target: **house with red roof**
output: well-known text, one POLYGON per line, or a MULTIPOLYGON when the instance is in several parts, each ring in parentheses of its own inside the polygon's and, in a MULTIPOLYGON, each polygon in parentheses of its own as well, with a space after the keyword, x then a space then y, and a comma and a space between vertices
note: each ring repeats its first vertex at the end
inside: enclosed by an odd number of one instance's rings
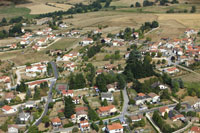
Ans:
POLYGON ((98 107, 100 108, 97 110, 97 114, 98 113, 100 117, 104 117, 112 115, 116 113, 117 111, 116 107, 113 105, 109 105, 107 106, 98 107))
POLYGON ((86 120, 82 121, 80 121, 79 126, 81 131, 84 132, 88 132, 90 129, 90 125, 88 121, 86 120))
POLYGON ((168 67, 170 68, 165 68, 164 71, 165 72, 169 74, 172 74, 180 72, 179 71, 179 69, 175 67, 168 67))
POLYGON ((85 46, 93 43, 94 42, 92 38, 85 38, 84 40, 80 42, 81 47, 82 46, 85 46))
POLYGON ((17 109, 10 107, 12 106, 5 105, 2 107, 2 112, 3 110, 4 114, 11 114, 17 112, 17 109))
POLYGON ((58 127, 62 125, 60 118, 56 117, 57 118, 54 118, 51 120, 52 124, 54 127, 58 127))
POLYGON ((80 104, 80 99, 76 96, 72 97, 73 101, 71 101, 75 104, 80 104))
POLYGON ((41 83, 47 82, 47 80, 38 80, 40 81, 35 81, 28 83, 28 87, 32 89, 34 89, 36 86, 39 87, 41 83))
POLYGON ((134 122, 141 121, 143 117, 143 115, 135 115, 130 117, 133 123, 134 122))
POLYGON ((147 95, 152 98, 152 102, 155 103, 159 102, 160 100, 160 96, 152 92, 147 95))
POLYGON ((112 123, 111 125, 107 125, 107 128, 106 129, 108 133, 123 133, 123 126, 119 123, 112 123))
POLYGON ((74 96, 73 91, 74 90, 62 90, 62 95, 64 96, 68 96, 73 97, 74 96))
POLYGON ((71 115, 71 121, 74 123, 80 123, 81 121, 88 120, 88 111, 87 113, 88 109, 87 107, 76 107, 75 110, 75 114, 71 115))
POLYGON ((163 117, 165 114, 165 113, 169 113, 170 109, 166 106, 164 107, 159 108, 159 111, 163 117))
POLYGON ((112 40, 111 38, 105 38, 100 41, 103 43, 110 44, 112 40))
POLYGON ((62 59, 64 60, 62 61, 68 61, 78 58, 79 54, 78 52, 71 52, 73 53, 66 54, 64 55, 62 59))
POLYGON ((5 100, 9 101, 8 102, 9 104, 11 100, 15 98, 15 96, 13 92, 9 92, 5 94, 5 100))
POLYGON ((192 126, 192 127, 188 133, 200 133, 200 127, 196 126, 192 126))
POLYGON ((173 116, 171 119, 174 121, 180 120, 184 120, 186 118, 181 114, 180 114, 173 116))
POLYGON ((30 66, 26 66, 26 73, 45 73, 47 70, 47 68, 45 64, 40 63, 40 64, 30 66))
POLYGON ((2 82, 7 83, 11 81, 10 77, 8 76, 1 76, 0 78, 0 82, 2 82))

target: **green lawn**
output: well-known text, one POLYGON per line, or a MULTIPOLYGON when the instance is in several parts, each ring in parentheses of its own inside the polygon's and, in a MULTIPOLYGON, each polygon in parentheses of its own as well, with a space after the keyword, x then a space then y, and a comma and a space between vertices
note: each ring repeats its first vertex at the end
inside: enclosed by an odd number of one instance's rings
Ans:
POLYGON ((8 7, 0 7, 0 18, 4 17, 8 18, 20 16, 29 16, 30 11, 32 11, 30 9, 23 7, 19 7, 12 6, 8 7))
POLYGON ((200 82, 185 82, 184 85, 186 88, 200 88, 200 82))
POLYGON ((46 49, 46 50, 55 49, 62 49, 71 47, 79 42, 79 39, 75 38, 77 39, 62 38, 62 39, 58 41, 46 49))

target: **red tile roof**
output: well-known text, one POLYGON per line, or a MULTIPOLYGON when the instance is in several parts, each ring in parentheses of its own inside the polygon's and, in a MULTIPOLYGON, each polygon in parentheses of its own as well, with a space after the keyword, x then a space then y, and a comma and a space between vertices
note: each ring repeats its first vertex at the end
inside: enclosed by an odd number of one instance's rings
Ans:
POLYGON ((166 112, 166 110, 170 108, 166 107, 168 106, 159 108, 159 110, 162 114, 162 112, 166 112))
POLYGON ((11 110, 13 108, 11 106, 5 105, 1 108, 7 111, 11 110))
POLYGON ((82 111, 87 111, 89 109, 86 107, 76 107, 75 110, 75 112, 78 112, 84 110, 82 111))
POLYGON ((112 130, 123 129, 123 126, 119 123, 112 123, 112 125, 109 125, 107 126, 110 132, 112 130))
POLYGON ((192 131, 196 133, 200 133, 200 128, 196 126, 193 126, 190 131, 192 131))
POLYGON ((99 107, 98 113, 99 112, 107 112, 116 107, 113 105, 108 105, 110 106, 99 107))
POLYGON ((53 124, 54 123, 60 123, 62 121, 57 117, 55 118, 54 118, 51 120, 53 124))
POLYGON ((41 80, 39 81, 35 81, 28 84, 28 85, 33 86, 31 85, 36 85, 40 84, 44 82, 46 82, 46 80, 41 80))
POLYGON ((137 95, 142 97, 146 95, 143 93, 138 93, 137 95))

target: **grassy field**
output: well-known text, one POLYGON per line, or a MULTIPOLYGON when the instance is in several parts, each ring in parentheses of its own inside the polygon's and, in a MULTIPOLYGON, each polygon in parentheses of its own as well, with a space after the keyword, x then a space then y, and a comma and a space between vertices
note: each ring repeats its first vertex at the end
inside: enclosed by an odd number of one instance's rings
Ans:
POLYGON ((32 63, 37 62, 43 61, 50 60, 53 58, 49 56, 46 53, 47 50, 58 49, 71 48, 75 43, 76 45, 78 40, 72 39, 61 39, 61 40, 52 45, 46 49, 44 49, 38 52, 34 51, 30 48, 26 49, 27 50, 22 50, 12 51, 8 52, 0 53, 1 60, 9 60, 13 61, 16 65, 23 65, 28 62, 32 63))
POLYGON ((78 44, 79 40, 80 39, 74 39, 62 38, 61 40, 57 41, 57 42, 46 49, 45 50, 57 49, 61 49, 70 48, 74 45, 78 44))
POLYGON ((0 19, 4 17, 9 18, 20 16, 26 16, 32 11, 30 9, 23 7, 17 7, 11 6, 9 7, 0 7, 0 19))

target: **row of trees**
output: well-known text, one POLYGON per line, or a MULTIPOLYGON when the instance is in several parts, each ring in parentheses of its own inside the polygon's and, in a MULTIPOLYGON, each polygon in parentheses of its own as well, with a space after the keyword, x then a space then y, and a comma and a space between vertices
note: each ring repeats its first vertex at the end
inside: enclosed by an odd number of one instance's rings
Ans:
MULTIPOLYGON (((72 7, 66 11, 58 11, 50 13, 42 14, 41 14, 36 18, 40 19, 38 18, 50 17, 54 16, 67 15, 79 13, 85 13, 91 11, 97 11, 101 9, 102 8, 103 8, 101 4, 102 1, 101 0, 97 0, 95 1, 91 4, 89 5, 85 5, 81 3, 77 4, 73 7, 72 7)), ((104 7, 109 7, 111 2, 111 0, 107 0, 104 2, 106 2, 104 7)))
POLYGON ((6 21, 8 20, 4 17, 4 19, 3 17, 0 23, 0 26, 5 26, 16 23, 20 23, 24 20, 23 17, 20 16, 20 17, 11 18, 10 21, 6 21))

